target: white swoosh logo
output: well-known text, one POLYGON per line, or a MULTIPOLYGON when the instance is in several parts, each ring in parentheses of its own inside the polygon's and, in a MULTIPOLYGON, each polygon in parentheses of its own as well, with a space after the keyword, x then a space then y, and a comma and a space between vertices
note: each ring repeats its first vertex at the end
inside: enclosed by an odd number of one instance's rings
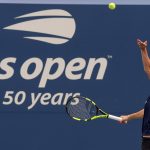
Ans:
POLYGON ((68 42, 73 36, 75 32, 76 28, 75 20, 74 19, 71 15, 71 14, 66 11, 57 9, 53 9, 55 10, 47 10, 36 12, 31 13, 16 17, 16 19, 20 18, 35 17, 51 17, 53 18, 48 18, 34 19, 27 21, 26 21, 5 27, 4 29, 10 30, 14 30, 31 32, 45 34, 49 36, 33 36, 23 37, 25 38, 39 41, 44 42, 51 44, 62 44, 68 42))

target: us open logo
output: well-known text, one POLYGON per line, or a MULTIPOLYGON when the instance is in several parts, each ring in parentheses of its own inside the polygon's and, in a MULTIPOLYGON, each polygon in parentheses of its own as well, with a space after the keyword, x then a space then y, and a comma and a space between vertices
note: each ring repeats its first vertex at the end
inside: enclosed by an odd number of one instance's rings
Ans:
POLYGON ((64 10, 58 9, 53 9, 51 10, 45 10, 31 13, 20 16, 15 18, 16 19, 25 18, 29 18, 30 20, 22 22, 5 27, 4 29, 8 30, 12 30, 23 31, 34 33, 39 33, 39 35, 39 36, 32 36, 24 37, 24 38, 38 41, 45 42, 51 44, 63 44, 69 41, 73 36, 75 32, 76 28, 76 24, 74 19, 70 13, 64 10), (42 33, 42 36, 40 36, 41 35, 42 33))
MULTIPOLYGON (((29 58, 23 62, 20 66, 19 73, 21 77, 25 80, 33 80, 41 75, 38 86, 40 88, 45 88, 48 81, 52 80, 56 80, 62 77, 65 73, 65 78, 69 80, 89 80, 92 78, 94 70, 95 70, 96 66, 100 66, 98 67, 96 78, 94 74, 94 78, 97 80, 103 80, 106 71, 107 65, 107 58, 91 58, 87 59, 80 57, 74 58, 68 61, 64 58, 59 56, 56 58, 47 58, 45 63, 41 58, 37 57, 33 57, 29 58), (29 69, 32 64, 36 67, 29 74, 29 69), (53 66, 57 65, 56 71, 52 71, 53 66)), ((64 10, 58 9, 54 9, 50 10, 46 10, 30 13, 17 17, 15 19, 26 18, 30 18, 30 21, 25 21, 8 26, 3 29, 11 30, 24 31, 31 32, 31 34, 38 33, 38 36, 25 36, 24 38, 35 40, 52 44, 62 44, 68 42, 73 36, 75 32, 76 28, 75 21, 71 14, 64 10)), ((17 63, 19 58, 13 57, 8 57, 1 60, 0 65, 1 63, 0 69, 4 70, 6 74, 0 74, 0 80, 6 80, 12 78, 16 72, 15 71, 15 67, 12 65, 17 63)))
MULTIPOLYGON (((61 92, 54 88, 52 93, 46 91, 49 87, 48 83, 62 78, 68 81, 89 80, 93 79, 98 80, 103 80, 107 69, 108 60, 104 57, 79 57, 79 53, 75 58, 70 58, 69 60, 64 56, 59 55, 54 57, 48 57, 52 55, 46 55, 45 58, 41 58, 37 53, 37 56, 28 57, 19 64, 22 57, 15 57, 8 56, 0 60, 0 70, 4 71, 0 74, 0 81, 4 80, 8 80, 14 78, 16 73, 18 75, 21 82, 25 82, 28 81, 33 82, 37 79, 38 81, 36 82, 35 91, 44 88, 45 92, 34 92, 28 93, 28 87, 20 91, 14 90, 9 90, 4 93, 2 100, 3 105, 10 105, 14 103, 19 106, 25 103, 28 96, 31 101, 27 108, 28 110, 32 109, 39 103, 44 106, 49 104, 56 105, 65 105, 71 96, 76 96, 83 95, 78 91, 70 91, 70 87, 68 87, 70 92, 64 91, 61 92), (18 68, 14 65, 19 65, 19 68, 18 68), (31 71, 30 69, 34 65, 31 71)), ((76 25, 75 20, 70 13, 64 10, 58 9, 52 9, 50 10, 46 10, 34 12, 22 15, 16 18, 16 23, 3 28, 5 30, 22 31, 25 35, 27 31, 29 36, 22 36, 26 39, 28 39, 55 45, 63 44, 67 42, 72 39, 75 33, 76 29, 76 25)), ((78 39, 78 44, 80 44, 81 39, 78 39)), ((50 51, 51 54, 55 51, 50 51)))

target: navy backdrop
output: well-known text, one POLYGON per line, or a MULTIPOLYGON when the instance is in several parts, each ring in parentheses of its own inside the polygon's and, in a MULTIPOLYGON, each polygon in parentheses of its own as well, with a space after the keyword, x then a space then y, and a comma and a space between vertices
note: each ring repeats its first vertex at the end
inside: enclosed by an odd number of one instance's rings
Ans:
MULTIPOLYGON (((63 105, 53 106, 51 104, 44 106, 38 102, 34 108, 30 110, 26 109, 31 104, 30 93, 44 93, 48 92, 54 94, 59 92, 64 93, 80 93, 95 100, 98 105, 101 105, 104 110, 116 115, 128 114, 139 110, 144 107, 145 100, 149 93, 150 84, 143 70, 140 51, 136 44, 136 39, 139 38, 150 41, 150 6, 118 6, 115 11, 111 11, 104 5, 53 5, 1 4, 0 9, 0 60, 9 57, 17 57, 17 62, 12 65, 16 73, 10 79, 4 80, 0 80, 0 142, 1 140, 0 148, 7 150, 13 149, 16 150, 48 150, 52 149, 57 150, 63 149, 70 150, 91 150, 102 149, 107 150, 112 149, 132 150, 140 150, 141 134, 141 120, 132 121, 126 125, 121 125, 113 120, 97 120, 86 123, 82 123, 72 120, 67 116, 63 105), (37 88, 41 75, 32 80, 25 80, 20 77, 19 70, 23 62, 32 57, 38 57, 45 63, 47 58, 54 58, 61 57, 67 62, 74 58, 81 57, 87 60, 90 58, 107 58, 108 64, 103 80, 96 80, 97 69, 94 71, 91 80, 85 80, 82 79, 73 81, 68 79, 63 75, 58 79, 52 81, 48 81, 45 88, 37 88), (13 18, 29 13, 48 9, 62 9, 70 13, 76 21, 76 32, 72 39, 67 43, 59 45, 55 45, 27 39, 23 39, 24 34, 29 34, 24 32, 18 31, 5 30, 2 28, 18 22, 13 18), (6 91, 14 91, 15 94, 19 91, 25 91, 27 95, 24 103, 20 105, 13 103, 7 106, 3 104, 4 98, 6 91)), ((1 74, 5 72, 1 68, 1 74)))

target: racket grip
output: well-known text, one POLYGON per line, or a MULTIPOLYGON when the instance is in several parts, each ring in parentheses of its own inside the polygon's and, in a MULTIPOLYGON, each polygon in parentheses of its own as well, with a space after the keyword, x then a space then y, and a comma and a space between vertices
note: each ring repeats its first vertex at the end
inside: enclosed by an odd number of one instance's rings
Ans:
POLYGON ((113 115, 109 115, 108 118, 114 120, 118 121, 122 121, 122 119, 123 118, 119 117, 113 115))

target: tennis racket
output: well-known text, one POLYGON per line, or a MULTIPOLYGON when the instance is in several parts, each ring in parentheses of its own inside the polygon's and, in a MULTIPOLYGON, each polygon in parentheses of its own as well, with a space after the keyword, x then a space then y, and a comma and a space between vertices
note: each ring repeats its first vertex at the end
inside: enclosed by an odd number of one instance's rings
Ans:
POLYGON ((104 118, 106 118, 118 121, 122 121, 122 118, 120 117, 115 116, 107 113, 105 112, 96 105, 95 102, 94 102, 88 98, 80 96, 75 96, 77 97, 71 97, 66 104, 66 111, 69 116, 73 119, 79 121, 87 121, 85 122, 92 120, 104 118))

